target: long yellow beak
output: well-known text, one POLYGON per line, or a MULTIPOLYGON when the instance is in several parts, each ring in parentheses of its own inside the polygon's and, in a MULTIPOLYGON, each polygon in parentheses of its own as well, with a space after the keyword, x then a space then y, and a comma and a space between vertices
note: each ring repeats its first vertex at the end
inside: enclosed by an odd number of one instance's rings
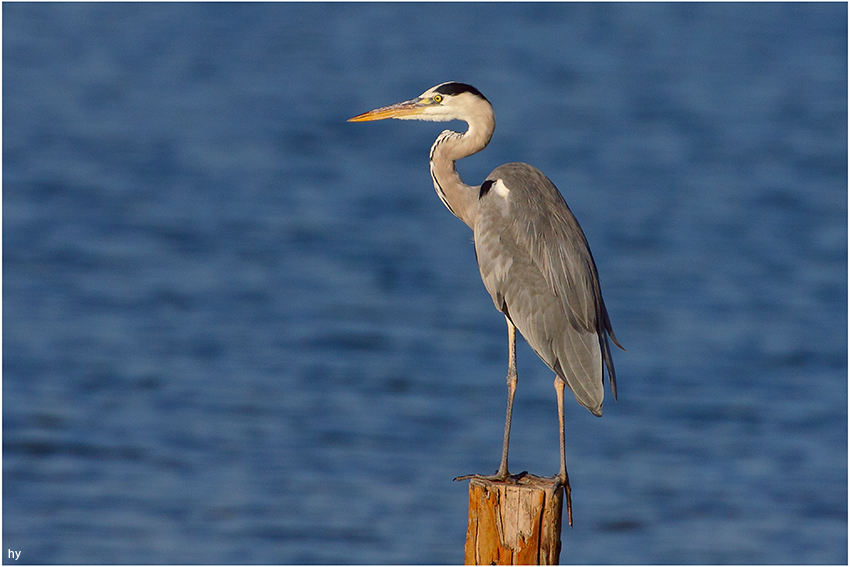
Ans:
POLYGON ((400 118, 422 114, 426 106, 421 103, 419 98, 410 100, 383 107, 361 114, 349 119, 348 122, 352 122, 373 121, 394 118, 400 118))

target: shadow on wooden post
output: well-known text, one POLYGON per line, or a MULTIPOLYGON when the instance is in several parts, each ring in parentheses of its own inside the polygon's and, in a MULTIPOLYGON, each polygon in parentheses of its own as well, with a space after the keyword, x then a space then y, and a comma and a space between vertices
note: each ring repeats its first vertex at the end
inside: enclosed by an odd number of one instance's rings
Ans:
POLYGON ((526 474, 500 482, 471 478, 469 488, 469 503, 468 526, 465 547, 465 564, 470 565, 553 565, 558 564, 561 544, 560 539, 564 489, 552 479, 526 474))

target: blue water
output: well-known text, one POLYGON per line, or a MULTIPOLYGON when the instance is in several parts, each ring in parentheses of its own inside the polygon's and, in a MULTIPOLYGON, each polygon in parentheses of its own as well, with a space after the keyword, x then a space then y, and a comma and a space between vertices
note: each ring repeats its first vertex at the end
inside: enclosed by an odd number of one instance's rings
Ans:
MULTIPOLYGON (((847 5, 840 4, 6 4, 3 8, 3 537, 4 563, 460 563, 463 559, 468 489, 454 475, 496 470, 500 451, 505 399, 506 335, 503 321, 479 280, 469 230, 434 195, 427 167, 428 148, 444 125, 412 122, 345 123, 354 114, 411 97, 447 79, 472 83, 493 102, 498 126, 490 147, 458 165, 467 183, 478 183, 501 162, 528 161, 543 170, 560 188, 588 234, 617 336, 629 352, 615 352, 621 401, 608 400, 601 420, 568 399, 567 442, 576 526, 563 532, 562 563, 847 563, 847 5)), ((512 470, 552 475, 558 464, 557 423, 552 375, 523 342, 511 453, 512 470)))

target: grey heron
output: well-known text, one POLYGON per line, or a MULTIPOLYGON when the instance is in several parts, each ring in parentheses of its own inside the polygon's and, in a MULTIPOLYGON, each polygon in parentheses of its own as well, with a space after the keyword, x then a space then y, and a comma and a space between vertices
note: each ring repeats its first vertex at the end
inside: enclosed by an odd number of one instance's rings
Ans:
POLYGON ((522 162, 505 164, 492 171, 480 186, 465 185, 456 169, 456 161, 484 149, 490 141, 495 127, 494 111, 489 101, 474 86, 450 81, 427 90, 417 98, 373 110, 348 119, 353 122, 389 119, 436 121, 464 120, 468 126, 466 132, 442 131, 430 149, 430 172, 437 195, 449 210, 473 230, 475 252, 482 280, 497 309, 505 315, 508 332, 507 408, 501 462, 495 475, 466 475, 457 479, 474 478, 508 480, 508 451, 512 412, 517 380, 515 343, 517 329, 554 374, 560 432, 560 471, 554 479, 565 487, 570 526, 572 522, 570 488, 566 465, 564 410, 564 386, 568 386, 580 404, 597 416, 601 416, 604 396, 603 365, 607 368, 610 387, 616 401, 616 378, 608 337, 622 349, 613 332, 601 292, 596 266, 582 229, 555 185, 538 169, 522 162))

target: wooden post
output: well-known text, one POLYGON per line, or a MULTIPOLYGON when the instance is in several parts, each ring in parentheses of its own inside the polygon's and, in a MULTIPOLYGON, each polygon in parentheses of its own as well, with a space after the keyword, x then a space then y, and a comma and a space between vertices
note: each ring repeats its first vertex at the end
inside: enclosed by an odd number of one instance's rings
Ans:
POLYGON ((494 481, 472 478, 469 487, 469 503, 468 526, 465 547, 465 564, 470 565, 555 565, 559 563, 561 525, 563 502, 563 486, 557 485, 553 479, 524 474, 502 481, 494 481))

